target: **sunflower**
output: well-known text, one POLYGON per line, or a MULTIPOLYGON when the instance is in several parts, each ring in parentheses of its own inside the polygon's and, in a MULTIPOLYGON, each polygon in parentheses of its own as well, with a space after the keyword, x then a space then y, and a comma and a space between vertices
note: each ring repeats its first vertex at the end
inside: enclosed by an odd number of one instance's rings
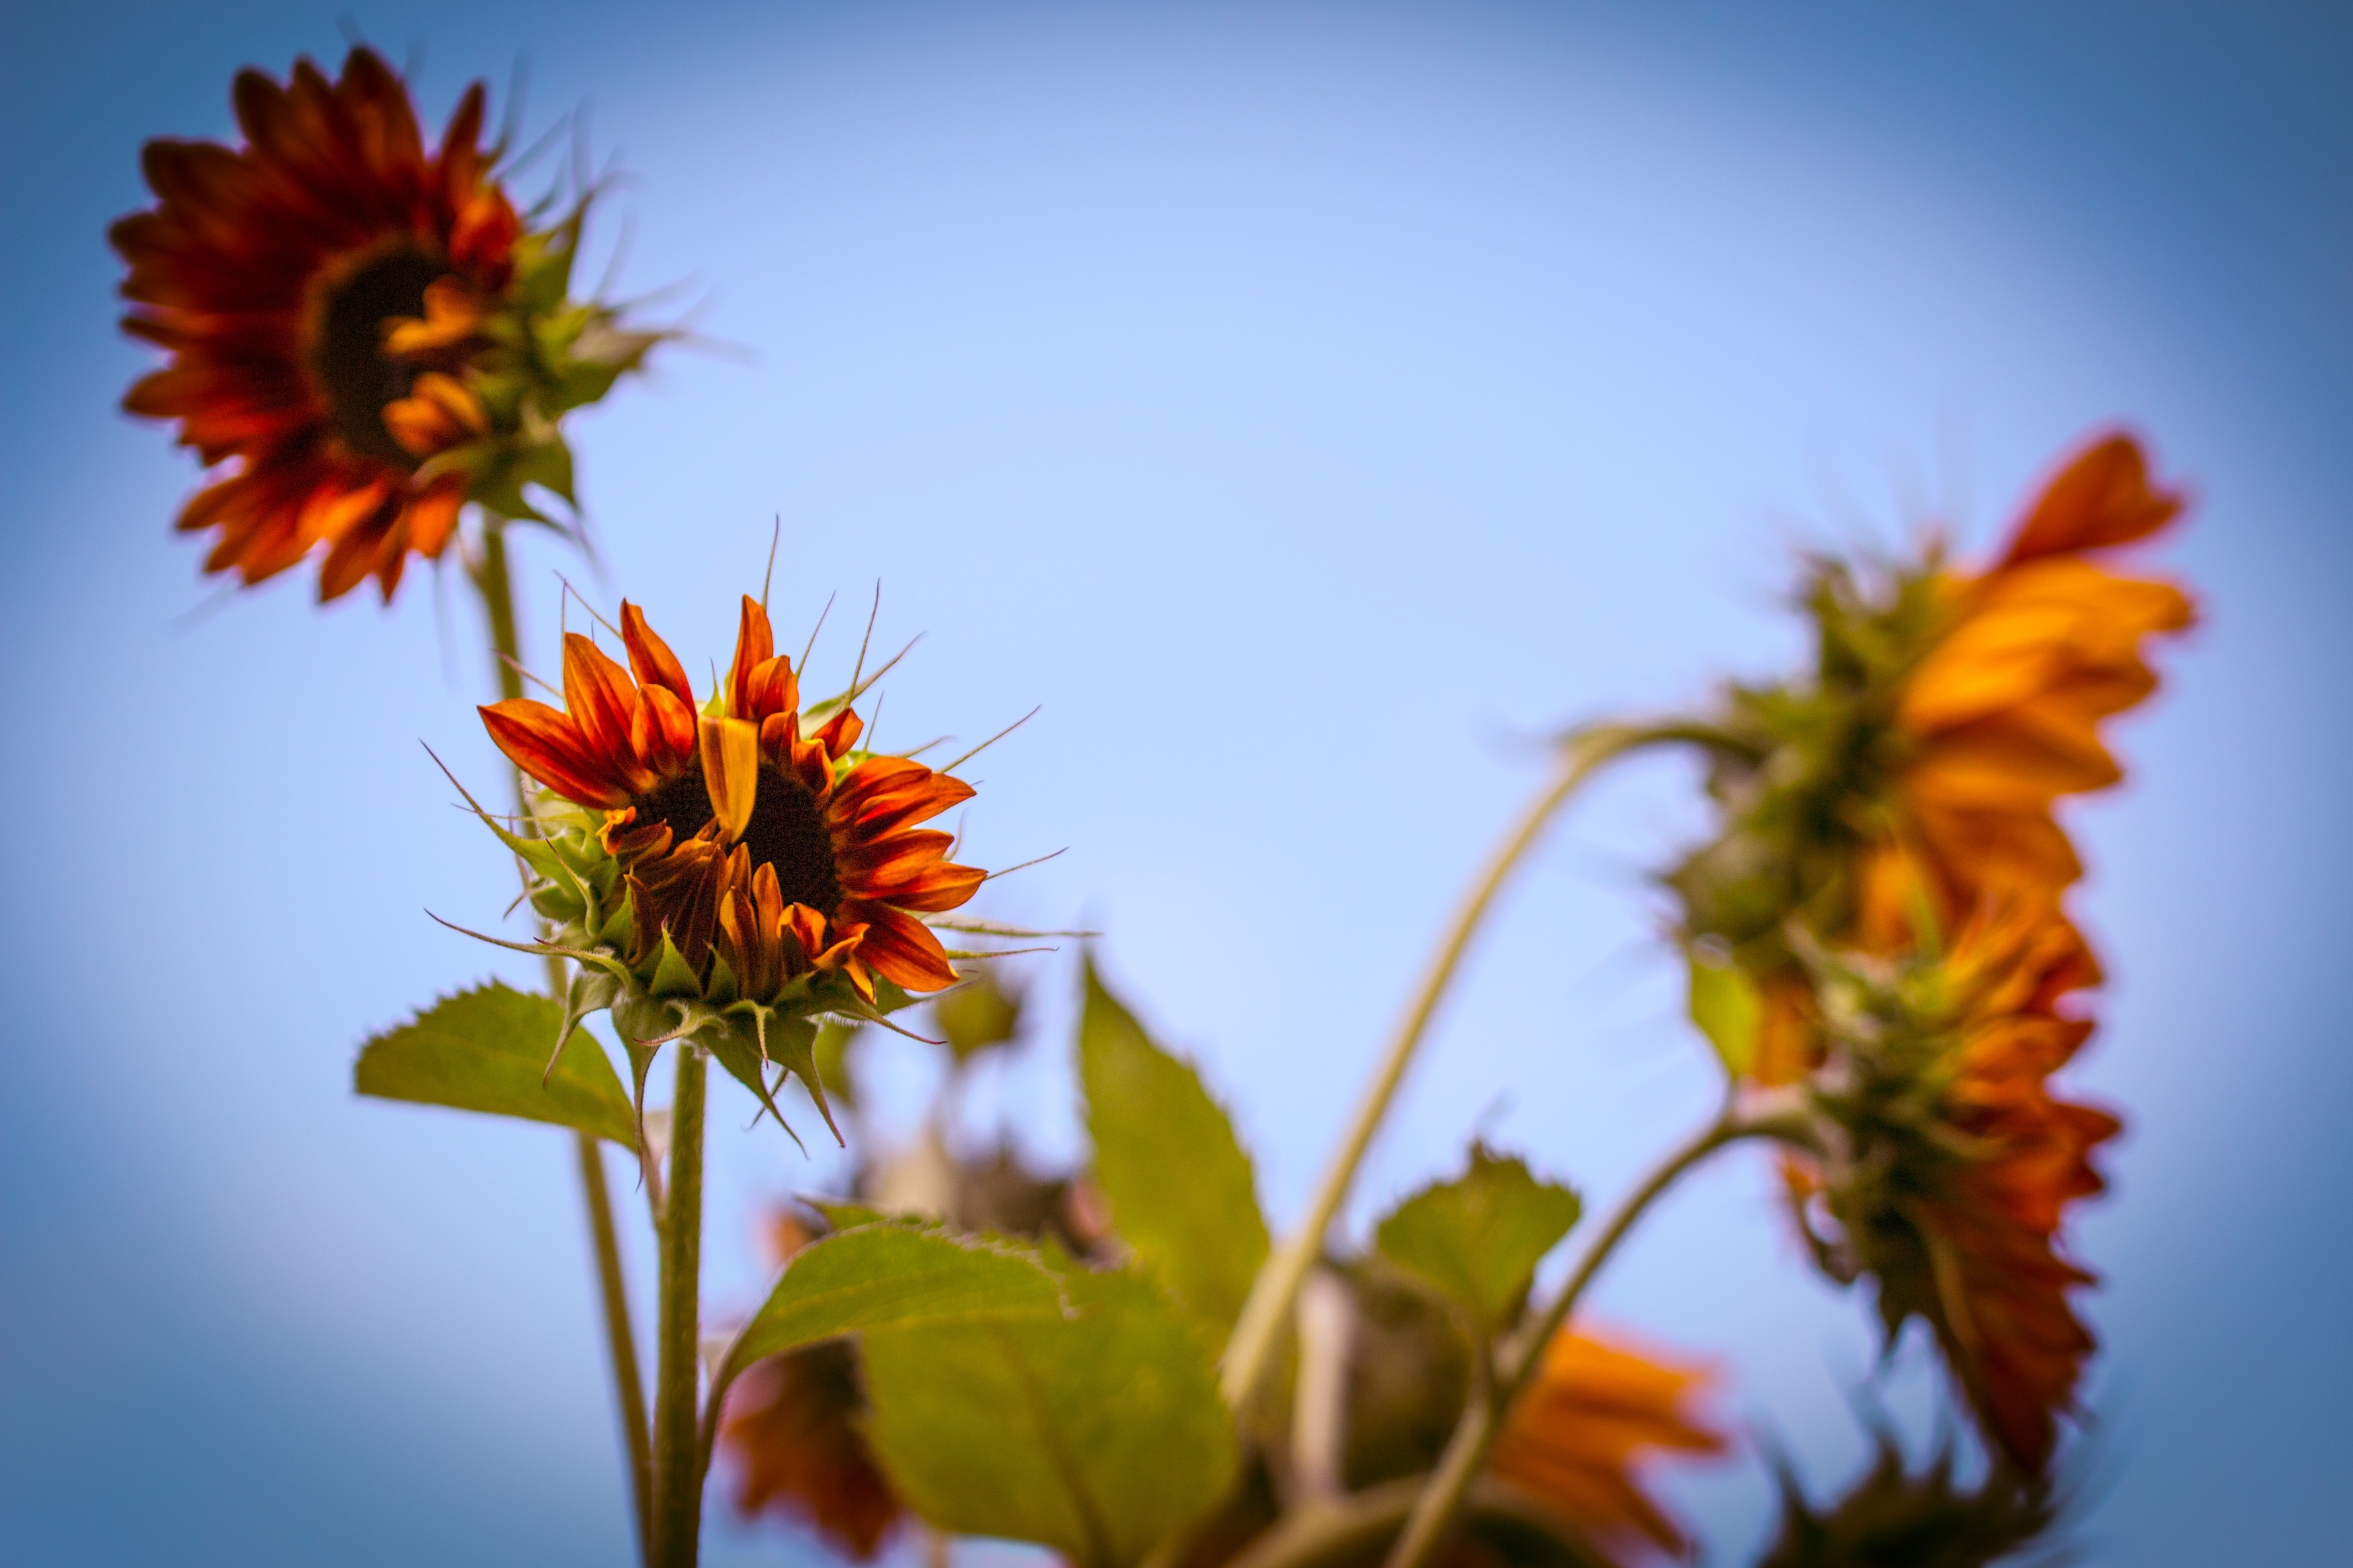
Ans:
POLYGON ((1655 1451, 1714 1456, 1725 1450, 1725 1438, 1689 1413, 1689 1397, 1707 1382, 1707 1375, 1586 1331, 1564 1330, 1547 1344, 1534 1381, 1514 1408, 1489 1465, 1494 1475, 1524 1489, 1582 1532, 1624 1554, 1647 1545, 1667 1554, 1682 1554, 1690 1544, 1682 1531, 1646 1492, 1634 1473, 1639 1459, 1655 1451))
POLYGON ((971 786, 912 759, 857 752, 863 723, 844 700, 806 734, 798 683, 788 658, 776 655, 765 610, 744 597, 734 658, 720 689, 699 712, 681 665, 633 604, 622 605, 620 633, 630 664, 625 669, 583 635, 565 637, 563 710, 523 698, 480 709, 489 734, 512 762, 561 802, 602 815, 570 842, 571 887, 553 887, 540 908, 565 926, 558 943, 619 947, 628 970, 660 994, 687 984, 704 999, 768 1004, 787 994, 822 998, 837 976, 867 1010, 876 1005, 878 979, 906 992, 938 991, 957 979, 946 952, 922 917, 962 906, 986 875, 946 859, 952 836, 919 826, 972 796, 971 786))
POLYGON ((284 85, 252 68, 237 77, 232 98, 245 145, 162 139, 146 143, 142 162, 157 205, 117 221, 109 237, 127 264, 125 331, 166 351, 169 363, 133 384, 123 402, 129 413, 178 423, 178 440, 220 473, 182 509, 179 529, 216 534, 205 567, 258 584, 322 550, 320 596, 332 600, 373 574, 388 601, 411 553, 438 559, 470 500, 506 517, 539 517, 521 490, 527 481, 570 499, 570 458, 554 424, 565 411, 599 397, 659 336, 617 330, 613 310, 565 299, 584 209, 546 231, 532 231, 491 172, 498 152, 480 143, 487 99, 480 82, 464 93, 434 153, 427 153, 406 86, 374 50, 356 47, 334 81, 305 58, 284 85))
POLYGON ((2180 496, 2151 485, 2145 454, 2128 437, 2109 436, 2067 464, 2022 519, 2002 555, 1979 576, 1939 578, 1946 627, 1903 682, 1894 718, 1910 753, 1894 783, 1902 846, 1880 845, 1871 856, 1859 889, 1864 937, 1899 927, 1907 900, 1923 890, 1947 926, 1959 921, 1988 891, 2052 891, 2077 880, 2083 869, 2052 811, 2060 796, 2109 788, 2124 776, 2099 733, 2102 721, 2145 700, 2158 683, 2142 651, 2150 636, 2184 631, 2195 619, 2190 599, 2176 585, 2113 573, 2090 559, 2093 552, 2144 540, 2167 527, 2183 509, 2180 496))
POLYGON ((2049 1082, 2089 1037, 2093 1024, 2061 1011, 2063 999, 2099 979, 2080 933, 2045 900, 1982 907, 1942 960, 1821 959, 1825 1058, 1808 1079, 1819 1128, 1787 1167, 1805 1231, 1825 1269, 1842 1282, 1871 1275, 1889 1340, 1915 1315, 1930 1323, 1946 1361, 1993 1444, 2017 1468, 2037 1473, 2046 1467, 2094 1339, 2073 1313, 2068 1294, 2095 1279, 2060 1253, 2059 1236, 2069 1206, 2105 1189, 2091 1154, 2121 1128, 2111 1114, 2059 1098, 2049 1082))
POLYGON ((1815 1052, 1812 993, 1785 935, 1793 921, 1821 940, 1894 952, 1924 918, 1949 931, 1989 897, 2055 897, 2081 876, 2081 866, 2054 813, 2061 797, 2112 786, 2123 774, 2100 734, 2103 722, 2145 700, 2158 685, 2143 652, 2148 637, 2190 626, 2194 610, 2179 588, 2113 572, 2093 557, 2159 533, 2182 510, 2179 496, 2151 484, 2146 455, 2128 436, 2100 438, 2066 464, 2027 510, 1994 563, 1975 575, 1952 570, 1933 541, 1917 562, 1873 570, 1833 559, 1817 562, 1804 601, 1815 622, 1820 652, 1807 679, 1730 689, 1720 709, 1689 726, 1711 745, 1711 791, 1724 810, 1725 828, 1665 879, 1683 900, 1686 937, 1735 960, 1757 988, 1759 1019, 1749 1071, 1768 1083, 1801 1073, 1815 1052))

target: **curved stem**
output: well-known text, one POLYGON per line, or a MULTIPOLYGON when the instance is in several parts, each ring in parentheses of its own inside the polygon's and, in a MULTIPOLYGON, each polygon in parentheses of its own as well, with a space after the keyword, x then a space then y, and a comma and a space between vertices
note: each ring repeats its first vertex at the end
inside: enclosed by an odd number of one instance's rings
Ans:
POLYGON ((1582 731, 1561 748, 1561 767, 1497 848, 1465 898, 1373 1076, 1301 1222, 1261 1268, 1229 1338, 1223 1357, 1221 1385, 1228 1405, 1239 1414, 1251 1402, 1272 1363, 1281 1334, 1307 1272, 1321 1252, 1326 1233, 1472 938, 1508 876, 1532 847, 1551 817, 1603 763, 1639 745, 1680 736, 1658 730, 1613 725, 1582 731))
POLYGON ((702 1222, 703 1133, 707 1072, 703 1052, 681 1041, 670 1127, 670 1174, 659 1236, 660 1271, 653 1433, 653 1479, 649 1556, 653 1568, 691 1568, 697 1560, 702 1495, 699 1419, 699 1278, 702 1222))
MULTIPOLYGON (((575 1133, 576 1164, 588 1218, 607 1352, 628 1455, 633 1511, 641 1556, 646 1553, 651 1448, 643 1383, 632 1326, 613 1206, 600 1145, 593 1135, 575 1133)), ((491 628, 494 673, 501 698, 513 699, 522 694, 515 608, 502 528, 493 521, 483 531, 481 556, 470 574, 482 601, 491 628)), ((568 981, 561 959, 547 959, 549 995, 562 1004, 568 981)), ((515 776, 516 796, 525 825, 530 820, 519 772, 515 776)))
POLYGON ((1778 1094, 1752 1095, 1746 1108, 1730 1103, 1717 1118, 1667 1155, 1639 1185, 1623 1196, 1579 1258, 1564 1285, 1542 1314, 1525 1323, 1502 1353, 1493 1396, 1468 1407, 1388 1558, 1386 1568, 1424 1568, 1451 1532, 1517 1399, 1533 1379, 1548 1342, 1564 1326, 1594 1277, 1641 1216, 1681 1176, 1728 1144, 1749 1137, 1784 1132, 1792 1111, 1791 1102, 1778 1094))

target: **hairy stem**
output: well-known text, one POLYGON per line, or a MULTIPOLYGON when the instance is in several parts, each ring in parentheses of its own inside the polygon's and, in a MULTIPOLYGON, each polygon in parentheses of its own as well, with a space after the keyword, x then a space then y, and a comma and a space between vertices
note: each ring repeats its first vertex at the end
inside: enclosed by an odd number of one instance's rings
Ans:
POLYGON ((1653 1203, 1681 1177, 1719 1150, 1744 1138, 1782 1132, 1792 1107, 1778 1096, 1753 1096, 1746 1109, 1734 1105, 1670 1153, 1620 1202, 1583 1251, 1564 1285, 1541 1314, 1525 1321, 1500 1353, 1492 1396, 1469 1405, 1388 1555, 1385 1568, 1425 1568, 1451 1533, 1516 1401, 1535 1376, 1549 1341, 1561 1330, 1599 1269, 1653 1203))
MULTIPOLYGON (((612 1203, 600 1146, 593 1135, 575 1133, 576 1163, 589 1223, 608 1357, 628 1454, 632 1507, 641 1555, 647 1552, 648 1494, 650 1483, 651 1447, 643 1382, 631 1321, 612 1203)), ((494 522, 484 529, 480 556, 470 573, 489 619, 497 686, 503 700, 520 697, 522 691, 515 608, 502 527, 494 522)), ((551 955, 546 961, 548 994, 561 1004, 568 983, 562 960, 551 955)), ((515 776, 516 799, 525 832, 530 819, 520 773, 515 776)))
POLYGON ((659 1235, 660 1268, 653 1437, 653 1479, 649 1561, 654 1568, 691 1568, 697 1562, 702 1497, 699 1406, 699 1281, 702 1196, 703 1133, 707 1065, 703 1052, 682 1041, 677 1047, 678 1072, 670 1121, 670 1170, 659 1235))
POLYGON ((1559 769, 1494 853, 1471 889, 1432 960, 1314 1194, 1307 1214, 1262 1266, 1225 1348, 1221 1387, 1229 1406, 1240 1413, 1255 1396, 1268 1372, 1301 1285, 1323 1248, 1324 1237, 1470 943, 1505 880, 1539 837, 1549 819, 1603 763, 1636 746, 1671 737, 1662 731, 1612 725, 1583 730, 1561 748, 1559 769))

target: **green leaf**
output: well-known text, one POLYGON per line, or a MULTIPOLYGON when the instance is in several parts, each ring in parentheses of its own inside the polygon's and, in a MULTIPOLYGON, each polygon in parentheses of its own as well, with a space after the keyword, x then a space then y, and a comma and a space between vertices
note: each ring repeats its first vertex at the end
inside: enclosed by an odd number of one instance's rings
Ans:
POLYGON ((1186 1320, 1154 1283, 1136 1274, 1075 1271, 1064 1282, 1080 1315, 1075 1321, 993 1321, 971 1328, 875 1331, 864 1339, 865 1373, 873 1413, 869 1433, 895 1489, 926 1521, 944 1531, 1037 1542, 1056 1549, 1078 1568, 1130 1568, 1221 1500, 1236 1463, 1236 1444, 1206 1350, 1186 1320))
POLYGON ((1754 982, 1735 963, 1694 950, 1690 962, 1689 1011, 1694 1022, 1711 1041, 1728 1073, 1736 1079, 1751 1072, 1762 1012, 1761 997, 1754 982))
POLYGON ((733 1342, 718 1375, 725 1382, 760 1359, 821 1340, 886 1329, 969 1332, 976 1324, 1009 1322, 1062 1324, 1067 1314, 1063 1283, 1031 1251, 1004 1241, 955 1236, 937 1227, 883 1221, 838 1232, 807 1247, 793 1258, 766 1300, 733 1342))
POLYGON ((1088 963, 1077 1053, 1094 1151, 1094 1178, 1111 1205, 1114 1226, 1148 1270, 1166 1285, 1212 1343, 1223 1342, 1269 1250, 1269 1235, 1255 1195, 1252 1168, 1225 1113, 1206 1091, 1193 1068, 1155 1046, 1088 963))
POLYGON ((1406 1199, 1377 1228, 1376 1246, 1388 1259, 1433 1286, 1466 1310, 1481 1333, 1493 1333, 1518 1311, 1537 1265, 1576 1223, 1582 1210, 1578 1195, 1565 1187, 1539 1180, 1516 1157, 1500 1157, 1474 1143, 1468 1171, 1453 1181, 1432 1184, 1406 1199))
POLYGON ((440 1001, 412 1022, 375 1037, 365 1044, 354 1067, 354 1088, 360 1094, 557 1123, 635 1149, 635 1120, 630 1101, 601 1046, 584 1032, 570 1032, 551 1074, 546 1072, 550 1048, 565 1022, 565 1009, 548 997, 523 994, 494 981, 440 1001))

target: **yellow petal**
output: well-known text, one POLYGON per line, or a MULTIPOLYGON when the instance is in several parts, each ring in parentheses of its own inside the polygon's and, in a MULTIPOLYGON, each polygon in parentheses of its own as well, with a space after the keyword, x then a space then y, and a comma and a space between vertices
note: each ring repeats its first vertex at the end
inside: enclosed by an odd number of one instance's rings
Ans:
POLYGON ((749 721, 705 715, 699 718, 700 749, 705 784, 712 809, 731 841, 741 837, 749 823, 755 799, 759 765, 758 726, 749 721))

